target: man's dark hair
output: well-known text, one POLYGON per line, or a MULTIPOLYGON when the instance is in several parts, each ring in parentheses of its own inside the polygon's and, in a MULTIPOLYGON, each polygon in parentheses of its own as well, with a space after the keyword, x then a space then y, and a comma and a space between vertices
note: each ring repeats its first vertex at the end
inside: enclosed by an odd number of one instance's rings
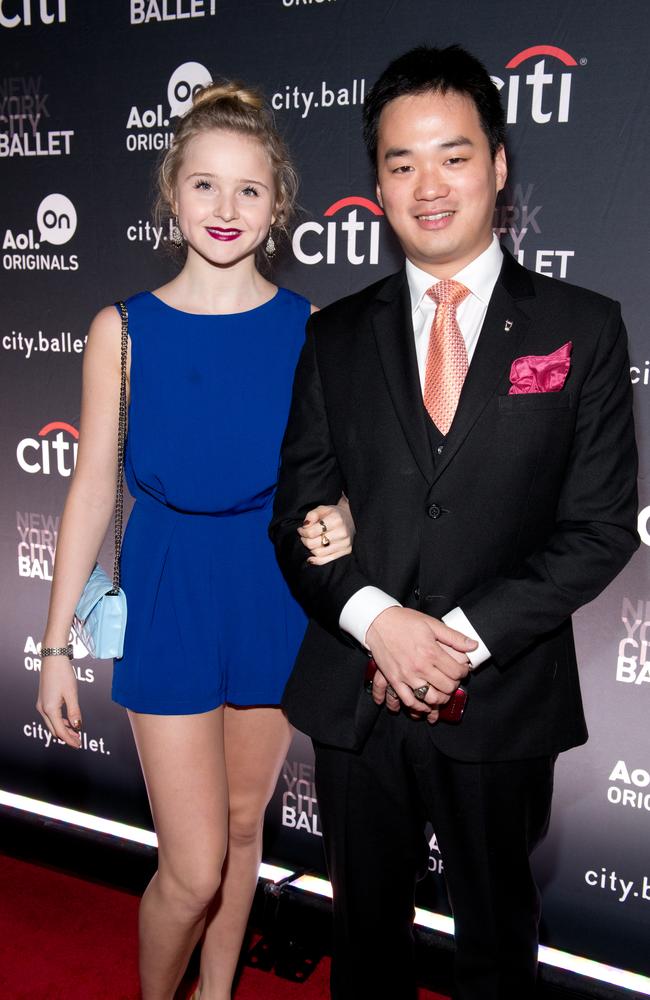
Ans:
POLYGON ((475 104, 483 131, 487 137, 492 159, 505 139, 505 116, 498 91, 482 63, 460 46, 454 45, 442 49, 421 45, 392 61, 368 93, 363 107, 363 136, 372 163, 376 166, 379 118, 384 107, 398 97, 431 92, 445 94, 452 91, 467 97, 475 104))

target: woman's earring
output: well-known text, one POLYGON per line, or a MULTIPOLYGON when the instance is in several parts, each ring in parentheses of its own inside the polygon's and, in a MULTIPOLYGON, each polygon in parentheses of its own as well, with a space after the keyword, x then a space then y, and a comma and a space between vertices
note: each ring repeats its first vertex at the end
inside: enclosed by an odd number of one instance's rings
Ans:
POLYGON ((178 224, 178 220, 179 219, 175 218, 171 228, 170 239, 173 244, 178 247, 182 246, 184 239, 182 232, 178 224))
POLYGON ((276 251, 276 245, 272 235, 271 230, 269 230, 268 237, 265 246, 265 252, 270 259, 275 255, 276 251))

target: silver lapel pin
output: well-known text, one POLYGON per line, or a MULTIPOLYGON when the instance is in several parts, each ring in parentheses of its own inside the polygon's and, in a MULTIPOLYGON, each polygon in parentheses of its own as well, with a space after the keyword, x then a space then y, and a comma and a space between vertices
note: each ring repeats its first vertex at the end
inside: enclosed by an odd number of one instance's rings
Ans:
POLYGON ((511 329, 513 325, 513 321, 509 319, 505 320, 504 329, 505 332, 509 332, 511 329))

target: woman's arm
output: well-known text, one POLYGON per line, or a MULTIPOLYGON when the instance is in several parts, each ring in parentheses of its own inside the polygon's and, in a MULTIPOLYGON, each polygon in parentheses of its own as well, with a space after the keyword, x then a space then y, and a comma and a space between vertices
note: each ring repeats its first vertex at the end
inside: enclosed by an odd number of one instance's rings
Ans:
MULTIPOLYGON (((115 501, 120 370, 120 342, 121 320, 115 308, 107 307, 96 316, 91 325, 84 355, 81 419, 77 463, 63 511, 58 539, 48 618, 42 646, 59 647, 67 646, 73 614, 81 592, 94 565, 113 513, 115 501)), ((70 746, 79 747, 81 718, 78 702, 76 677, 66 656, 55 656, 42 659, 37 708, 51 732, 70 746)))

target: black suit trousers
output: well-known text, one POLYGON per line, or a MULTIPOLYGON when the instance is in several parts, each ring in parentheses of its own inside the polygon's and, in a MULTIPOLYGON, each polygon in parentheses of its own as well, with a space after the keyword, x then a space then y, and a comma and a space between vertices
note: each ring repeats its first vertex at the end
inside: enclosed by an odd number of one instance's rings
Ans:
POLYGON ((447 888, 455 922, 455 1000, 528 1000, 534 996, 537 963, 539 896, 529 864, 530 854, 545 833, 549 820, 555 757, 488 763, 457 762, 436 749, 426 722, 382 711, 362 751, 347 751, 316 743, 316 781, 329 871, 334 889, 334 950, 332 968, 332 1000, 414 1000, 416 995, 412 931, 415 883, 427 870, 428 846, 423 830, 428 819, 433 824, 444 865, 447 888))

